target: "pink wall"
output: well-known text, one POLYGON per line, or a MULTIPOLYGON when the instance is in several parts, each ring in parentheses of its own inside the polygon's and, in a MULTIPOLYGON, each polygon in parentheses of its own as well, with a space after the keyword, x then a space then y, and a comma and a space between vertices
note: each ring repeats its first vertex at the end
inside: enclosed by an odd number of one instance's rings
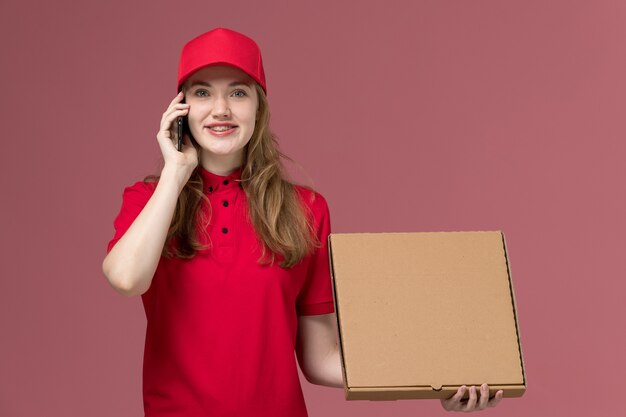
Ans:
MULTIPOLYGON (((533 416, 621 415, 626 409, 623 400, 626 344, 624 314, 625 185, 623 168, 626 128, 626 57, 624 50, 626 3, 619 1, 498 1, 312 2, 145 2, 21 2, 5 0, 0 7, 2 53, 3 201, 2 275, 0 286, 0 416, 141 416, 141 369, 145 320, 139 298, 124 298, 113 291, 101 273, 101 264, 125 186, 156 170, 159 152, 155 137, 162 112, 173 97, 179 52, 184 41, 216 26, 231 27, 256 39, 263 51, 274 126, 285 152, 305 168, 287 164, 295 180, 312 183, 330 202, 333 232, 376 231, 503 230, 507 236, 529 385, 525 397, 507 400, 480 415, 533 416)), ((311 385, 303 381, 310 416, 445 415, 437 401, 345 402, 342 390, 311 385)))

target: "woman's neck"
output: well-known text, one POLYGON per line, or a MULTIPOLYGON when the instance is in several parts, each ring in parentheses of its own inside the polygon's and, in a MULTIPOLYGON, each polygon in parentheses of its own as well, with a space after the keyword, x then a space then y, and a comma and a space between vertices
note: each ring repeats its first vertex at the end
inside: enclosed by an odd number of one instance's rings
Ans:
POLYGON ((204 169, 212 173, 223 176, 228 175, 242 165, 242 160, 241 156, 235 155, 210 155, 212 156, 203 155, 199 162, 204 169))

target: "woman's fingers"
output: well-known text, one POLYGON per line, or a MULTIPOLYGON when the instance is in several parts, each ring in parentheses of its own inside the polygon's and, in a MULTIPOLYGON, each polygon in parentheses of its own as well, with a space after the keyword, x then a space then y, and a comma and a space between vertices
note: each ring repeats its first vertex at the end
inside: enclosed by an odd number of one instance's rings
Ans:
POLYGON ((161 144, 162 151, 165 157, 166 154, 172 154, 176 147, 175 143, 178 139, 177 124, 177 118, 186 116, 189 111, 189 104, 180 102, 184 96, 180 92, 170 104, 162 116, 159 132, 157 134, 157 139, 161 144))
POLYGON ((488 402, 488 406, 490 407, 494 407, 502 400, 503 396, 503 392, 504 391, 501 390, 497 391, 493 399, 492 399, 488 402))
POLYGON ((170 106, 176 102, 181 101, 183 97, 183 93, 181 90, 174 98, 170 103, 170 106))
POLYGON ((183 117, 189 112, 189 104, 179 102, 185 97, 181 92, 172 100, 162 116, 160 124, 159 130, 156 136, 167 163, 167 155, 174 155, 173 151, 177 151, 176 146, 177 136, 177 123, 174 121, 179 117, 183 117))
POLYGON ((498 390, 493 398, 489 400, 489 385, 485 383, 480 386, 480 399, 477 393, 478 389, 474 386, 469 387, 469 400, 462 400, 467 386, 461 386, 455 395, 446 400, 442 399, 441 401, 443 408, 449 411, 454 411, 469 412, 482 410, 488 407, 495 407, 503 398, 503 390, 498 390))
POLYGON ((177 118, 183 117, 189 113, 190 104, 185 103, 180 103, 184 96, 181 92, 171 102, 163 114, 161 120, 159 130, 156 135, 157 141, 163 156, 165 167, 171 166, 173 170, 179 174, 179 178, 186 178, 187 181, 198 163, 198 153, 192 142, 192 138, 187 134, 183 134, 181 151, 177 150, 178 132, 178 125, 177 118))
POLYGON ((469 390, 469 399, 467 403, 466 407, 463 408, 463 411, 472 411, 474 408, 476 404, 477 400, 477 395, 475 386, 472 385, 469 390))
POLYGON ((174 105, 173 107, 167 109, 162 118, 161 122, 160 131, 169 131, 172 127, 173 122, 177 117, 186 115, 189 109, 189 105, 184 103, 174 105))
POLYGON ((441 400, 442 405, 446 410, 451 411, 459 411, 461 406, 461 402, 467 386, 463 385, 457 391, 454 396, 446 400, 441 400))
POLYGON ((183 114, 182 109, 188 109, 189 105, 186 103, 181 103, 184 97, 182 90, 174 98, 170 103, 167 108, 162 117, 161 122, 160 130, 164 131, 168 131, 170 129, 173 119, 178 116, 183 114))
POLYGON ((488 407, 489 395, 489 388, 488 384, 485 383, 481 385, 480 394, 480 398, 478 401, 478 409, 482 410, 488 407))

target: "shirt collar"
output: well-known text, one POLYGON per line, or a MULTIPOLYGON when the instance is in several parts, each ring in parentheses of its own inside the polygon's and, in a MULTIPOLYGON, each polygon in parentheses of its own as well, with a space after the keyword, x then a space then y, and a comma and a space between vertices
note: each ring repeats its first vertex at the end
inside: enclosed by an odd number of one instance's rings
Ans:
POLYGON ((222 190, 231 190, 235 187, 242 187, 240 180, 243 166, 237 168, 228 175, 218 175, 207 170, 201 165, 199 165, 199 171, 203 179, 205 192, 213 193, 222 190))

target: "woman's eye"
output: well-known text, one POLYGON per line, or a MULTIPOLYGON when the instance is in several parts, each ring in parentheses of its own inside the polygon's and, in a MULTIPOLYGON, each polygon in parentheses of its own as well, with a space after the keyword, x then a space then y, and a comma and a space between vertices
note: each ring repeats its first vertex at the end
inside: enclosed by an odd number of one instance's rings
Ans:
MULTIPOLYGON (((206 97, 208 96, 208 92, 206 90, 202 89, 198 90, 196 90, 194 94, 197 96, 202 97, 206 97)), ((236 97, 243 97, 247 95, 245 91, 241 90, 238 90, 233 93, 234 95, 235 93, 236 97)))

